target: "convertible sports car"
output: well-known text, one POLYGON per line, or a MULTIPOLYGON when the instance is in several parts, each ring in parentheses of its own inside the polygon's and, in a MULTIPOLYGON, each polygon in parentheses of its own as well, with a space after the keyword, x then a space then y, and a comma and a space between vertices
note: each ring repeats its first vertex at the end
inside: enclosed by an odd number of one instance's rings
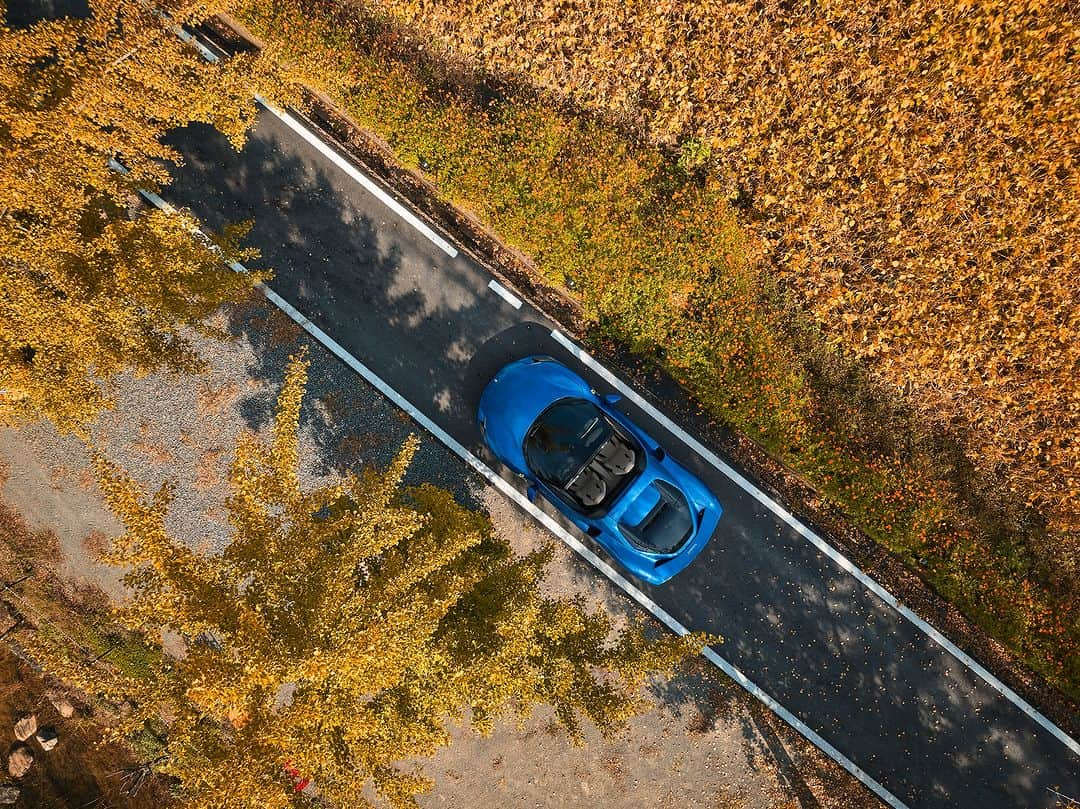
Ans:
POLYGON ((718 501, 699 479, 667 455, 657 442, 613 407, 619 396, 598 397, 585 380, 549 356, 530 356, 505 366, 487 385, 481 398, 477 422, 487 447, 508 467, 528 479, 530 500, 540 492, 572 521, 606 548, 618 561, 640 579, 657 585, 685 569, 709 540, 723 511, 718 501))

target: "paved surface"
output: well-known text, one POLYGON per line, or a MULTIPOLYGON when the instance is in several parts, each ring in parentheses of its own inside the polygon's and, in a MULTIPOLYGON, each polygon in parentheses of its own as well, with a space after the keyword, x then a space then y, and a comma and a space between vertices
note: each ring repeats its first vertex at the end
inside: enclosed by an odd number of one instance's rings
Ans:
MULTIPOLYGON (((686 571, 661 587, 638 586, 685 625, 726 638, 716 650, 910 807, 1052 807, 1056 800, 1049 788, 1080 797, 1080 760, 1058 741, 750 497, 625 401, 621 406, 712 487, 726 509, 720 528, 705 551, 686 571)), ((186 161, 167 193, 168 200, 191 208, 210 227, 253 218, 252 241, 276 275, 270 286, 465 445, 480 451, 473 416, 482 386, 504 363, 531 353, 550 353, 591 378, 549 335, 552 324, 527 304, 517 311, 488 288, 490 274, 462 254, 452 259, 349 179, 271 115, 263 114, 247 148, 239 155, 208 127, 194 127, 174 135, 186 161)), ((592 377, 601 393, 608 387, 592 377)))

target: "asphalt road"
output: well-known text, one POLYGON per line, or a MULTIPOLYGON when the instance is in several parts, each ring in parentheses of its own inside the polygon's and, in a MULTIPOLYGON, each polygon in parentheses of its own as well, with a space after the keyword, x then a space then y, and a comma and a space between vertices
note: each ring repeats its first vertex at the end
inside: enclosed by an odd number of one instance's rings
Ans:
MULTIPOLYGON (((1052 807, 1056 800, 1049 788, 1080 798, 1080 758, 728 479, 626 401, 620 405, 713 488, 726 509, 719 530, 700 557, 684 572, 660 587, 638 586, 685 625, 724 636, 718 652, 910 807, 1052 807)), ((550 353, 591 379, 600 393, 610 390, 550 337, 551 323, 527 304, 516 310, 487 287, 492 276, 463 253, 453 259, 395 215, 271 115, 264 112, 246 149, 238 155, 211 129, 196 126, 173 136, 185 159, 165 197, 192 210, 210 227, 253 218, 250 240, 276 274, 270 286, 461 442, 479 452, 480 442, 472 417, 483 385, 506 362, 533 353, 550 353)))

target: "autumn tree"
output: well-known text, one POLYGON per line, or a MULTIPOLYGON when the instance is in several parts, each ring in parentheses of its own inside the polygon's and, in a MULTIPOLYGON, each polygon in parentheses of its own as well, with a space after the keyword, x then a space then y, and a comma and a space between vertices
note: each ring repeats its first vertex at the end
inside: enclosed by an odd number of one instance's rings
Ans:
MULTIPOLYGON (((239 145, 256 112, 252 92, 278 84, 270 58, 241 55, 211 65, 176 35, 176 26, 196 22, 216 10, 212 4, 185 1, 89 0, 90 18, 47 20, 17 31, 0 25, 0 424, 45 416, 66 430, 84 424, 109 402, 108 380, 122 370, 191 369, 198 360, 184 329, 205 329, 201 322, 220 302, 241 296, 254 280, 230 273, 210 246, 192 235, 193 219, 159 213, 133 215, 138 188, 157 188, 169 180, 165 163, 179 161, 179 154, 161 141, 167 131, 195 122, 211 123, 239 145), (130 170, 125 175, 110 168, 110 159, 118 160, 130 170)), ((236 232, 220 239, 225 252, 236 254, 236 232)))
POLYGON ((160 770, 178 779, 191 805, 202 807, 285 807, 305 804, 284 768, 301 773, 335 806, 366 807, 365 784, 391 807, 410 807, 429 784, 409 761, 428 755, 449 742, 448 723, 466 721, 482 733, 507 714, 525 717, 540 703, 552 705, 559 722, 575 738, 585 721, 610 732, 638 710, 643 679, 649 671, 667 670, 705 641, 700 637, 649 639, 636 621, 617 633, 604 613, 586 611, 581 600, 552 599, 540 593, 549 551, 516 557, 484 517, 457 504, 450 494, 429 485, 403 489, 401 480, 418 443, 411 438, 390 466, 304 491, 298 472, 297 430, 307 362, 293 359, 280 397, 271 441, 243 438, 231 469, 228 508, 232 539, 222 555, 199 555, 167 535, 164 523, 172 491, 167 485, 149 500, 129 478, 108 463, 101 463, 106 500, 128 528, 107 559, 130 570, 124 578, 132 597, 117 613, 121 623, 154 639, 167 629, 189 640, 184 659, 165 658, 149 677, 135 678, 73 660, 69 649, 38 633, 25 640, 32 653, 60 677, 125 709, 114 732, 127 737, 150 724, 166 722, 160 770))

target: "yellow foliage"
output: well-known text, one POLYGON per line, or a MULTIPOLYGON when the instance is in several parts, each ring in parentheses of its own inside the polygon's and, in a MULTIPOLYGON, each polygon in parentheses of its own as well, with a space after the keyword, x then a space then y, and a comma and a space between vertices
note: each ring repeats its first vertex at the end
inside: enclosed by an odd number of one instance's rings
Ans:
MULTIPOLYGON (((206 64, 194 49, 180 41, 161 12, 171 13, 172 23, 189 23, 212 11, 204 3, 91 0, 89 18, 44 21, 22 31, 0 27, 0 424, 45 416, 64 429, 77 429, 109 402, 108 380, 126 367, 141 372, 159 368, 191 370, 198 361, 182 329, 196 327, 220 302, 241 296, 255 279, 236 276, 222 266, 220 255, 190 233, 197 224, 188 217, 135 213, 138 188, 155 188, 169 180, 165 164, 180 158, 161 138, 169 130, 195 122, 214 124, 238 144, 256 114, 251 94, 274 74, 265 59, 242 56, 217 65, 206 64), (108 167, 110 158, 118 159, 131 170, 124 176, 108 167)), ((243 230, 230 227, 217 246, 232 258, 244 255, 236 247, 243 230)))
POLYGON ((506 713, 527 716, 538 703, 549 703, 575 739, 583 718, 609 733, 639 709, 641 688, 649 672, 667 671, 707 640, 698 636, 649 640, 637 622, 617 633, 602 612, 588 612, 580 602, 546 599, 539 590, 549 552, 516 558, 483 516, 458 506, 450 494, 430 486, 404 490, 400 482, 419 443, 410 438, 390 467, 306 491, 300 488, 296 442, 307 360, 297 355, 289 366, 270 442, 245 437, 237 449, 228 508, 233 537, 222 555, 203 556, 172 540, 163 527, 172 491, 166 486, 149 500, 130 478, 103 460, 99 463, 107 502, 127 528, 107 558, 124 567, 131 598, 116 614, 123 624, 156 640, 167 629, 187 639, 186 657, 166 660, 147 678, 136 681, 110 670, 74 665, 62 646, 37 633, 29 638, 32 653, 46 668, 79 686, 129 707, 116 732, 131 735, 160 715, 169 719, 160 769, 180 780, 188 806, 254 809, 310 805, 285 774, 286 763, 313 780, 320 795, 335 806, 366 807, 365 784, 389 807, 411 807, 429 784, 413 766, 399 763, 430 755, 449 741, 447 723, 469 720, 481 732, 506 713))

